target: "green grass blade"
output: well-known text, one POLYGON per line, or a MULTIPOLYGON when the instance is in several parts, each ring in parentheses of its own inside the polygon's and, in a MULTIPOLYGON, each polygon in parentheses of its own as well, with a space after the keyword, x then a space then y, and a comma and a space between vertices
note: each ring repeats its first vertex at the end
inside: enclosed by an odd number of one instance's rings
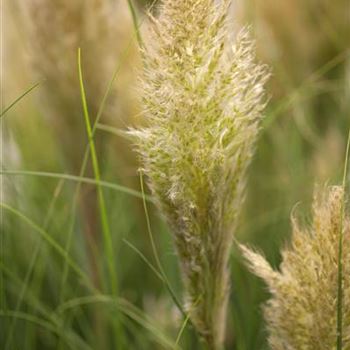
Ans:
MULTIPOLYGON (((103 191, 102 187, 100 185, 101 176, 100 175, 100 171, 95 144, 94 142, 91 124, 88 109, 84 84, 83 78, 81 58, 81 51, 79 48, 78 53, 78 69, 82 103, 85 123, 87 134, 89 141, 89 145, 93 169, 96 181, 97 181, 98 203, 100 212, 102 229, 108 264, 109 275, 111 282, 112 293, 117 297, 118 289, 118 285, 115 264, 113 245, 110 229, 108 221, 107 212, 103 191)), ((124 336, 122 328, 117 315, 114 323, 117 346, 118 350, 124 348, 124 336)))
POLYGON ((142 172, 140 172, 140 182, 141 190, 143 197, 143 205, 146 218, 147 228, 148 233, 154 257, 158 268, 163 278, 165 285, 171 296, 176 305, 183 315, 185 318, 187 315, 181 304, 175 294, 166 275, 161 263, 156 246, 151 228, 147 205, 144 195, 145 195, 144 187, 143 178, 142 172))
MULTIPOLYGON (((25 298, 28 306, 33 307, 36 312, 42 317, 39 318, 51 326, 50 328, 54 327, 53 332, 61 337, 65 344, 69 344, 68 340, 75 344, 79 343, 83 345, 82 348, 86 348, 84 340, 82 340, 80 336, 69 329, 65 329, 64 333, 60 332, 63 328, 62 325, 62 321, 58 318, 56 313, 52 310, 43 305, 42 301, 31 294, 29 289, 27 294, 26 292, 25 298)), ((12 292, 13 296, 17 296, 18 292, 18 289, 23 289, 23 285, 22 280, 17 276, 8 268, 0 261, 0 265, 1 271, 3 271, 16 286, 13 286, 13 290, 12 292)), ((6 312, 8 310, 1 310, 2 312, 6 312)), ((78 347, 74 346, 71 348, 75 349, 78 347)), ((8 286, 12 286, 12 284, 8 283, 8 286)), ((11 318, 11 315, 6 316, 11 318)))
POLYGON ((35 84, 28 89, 11 103, 10 104, 9 106, 5 107, 3 111, 2 110, 0 114, 0 118, 1 118, 13 107, 21 100, 32 91, 40 85, 40 82, 35 84))
POLYGON ((190 319, 189 320, 189 315, 187 315, 184 320, 184 322, 183 322, 175 342, 176 346, 178 346, 184 331, 190 319))
POLYGON ((65 251, 46 231, 18 210, 4 203, 0 203, 0 208, 6 210, 10 212, 23 221, 28 224, 28 226, 34 229, 58 254, 65 259, 74 272, 83 280, 86 285, 90 289, 94 290, 88 277, 84 271, 80 269, 76 262, 75 262, 68 256, 67 256, 65 251))
POLYGON ((139 255, 139 256, 150 268, 162 282, 165 282, 162 275, 144 255, 144 254, 137 249, 134 245, 125 239, 122 240, 135 252, 139 255))
MULTIPOLYGON (((119 63, 118 63, 108 84, 105 92, 103 96, 92 128, 92 135, 93 137, 97 129, 97 126, 102 116, 106 103, 118 74, 122 66, 122 63, 126 61, 129 52, 132 46, 132 39, 130 41, 119 63)), ((75 194, 75 198, 73 201, 73 214, 76 210, 76 202, 80 189, 80 184, 84 182, 97 184, 96 180, 90 179, 82 178, 85 172, 87 164, 89 158, 90 148, 90 141, 86 146, 82 164, 79 175, 79 177, 74 178, 70 176, 70 180, 79 181, 75 194)), ((137 197, 141 197, 138 192, 118 185, 110 184, 101 180, 99 183, 100 186, 107 187, 124 192, 137 197)), ((74 219, 72 219, 67 239, 66 246, 66 250, 68 253, 69 248, 74 227, 74 219)), ((68 265, 65 263, 63 276, 62 281, 62 290, 68 273, 68 265)), ((151 201, 153 200, 149 197, 146 198, 151 201)))
MULTIPOLYGON (((69 255, 71 245, 72 241, 75 222, 77 212, 78 200, 79 195, 82 182, 83 181, 79 181, 76 188, 73 199, 72 203, 71 218, 69 225, 67 237, 65 244, 65 249, 66 255, 69 255)), ((60 294, 59 298, 61 302, 62 301, 64 296, 63 296, 68 275, 69 271, 67 262, 65 259, 60 287, 60 294)), ((85 168, 85 166, 83 166, 83 167, 80 174, 81 175, 85 168)), ((87 163, 87 158, 86 161, 87 163)), ((81 177, 80 175, 79 178, 81 177)))
MULTIPOLYGON (((95 179, 85 177, 62 173, 57 173, 41 171, 12 170, 0 170, 0 175, 26 176, 32 176, 52 178, 84 183, 89 184, 96 185, 100 186, 123 193, 133 196, 137 198, 143 199, 142 193, 127 187, 109 182, 101 180, 98 181, 95 179)), ((152 202, 153 200, 151 196, 146 195, 145 200, 152 202)))
MULTIPOLYGON (((97 129, 97 126, 102 116, 107 99, 110 94, 111 90, 124 61, 125 61, 132 46, 132 39, 130 41, 119 63, 118 63, 108 84, 105 92, 102 98, 92 129, 92 136, 94 136, 97 129)), ((80 179, 74 179, 80 182, 75 193, 75 200, 73 200, 73 213, 77 209, 75 204, 80 190, 80 183, 85 181, 81 179, 85 172, 89 156, 90 150, 90 142, 86 146, 82 164, 79 175, 80 175, 80 179)), ((113 186, 108 186, 106 182, 100 181, 100 185, 106 187, 110 187, 140 198, 140 194, 138 192, 131 189, 124 188, 120 186, 111 184, 113 186), (122 190, 125 189, 125 191, 122 190)), ((67 252, 69 249, 70 243, 74 225, 74 218, 72 220, 67 239, 66 248, 67 252)), ((66 278, 68 273, 67 264, 65 264, 63 277, 62 280, 62 286, 64 286, 66 278)), ((151 198, 147 198, 147 200, 151 200, 151 198)))
MULTIPOLYGON (((45 306, 42 301, 36 298, 32 293, 30 289, 29 289, 24 297, 27 305, 34 309, 34 311, 45 318, 50 319, 50 315, 54 315, 53 314, 52 310, 45 306)), ((4 264, 1 260, 0 263, 0 269, 8 279, 8 282, 6 286, 10 292, 12 292, 16 297, 18 294, 18 290, 23 288, 23 282, 21 278, 20 278, 6 266, 4 264), (13 287, 13 291, 11 291, 11 287, 13 287)))
POLYGON ((143 327, 151 333, 156 341, 167 349, 178 349, 175 343, 160 331, 153 320, 132 304, 127 301, 127 300, 119 298, 117 300, 114 296, 106 295, 96 295, 92 296, 89 296, 71 299, 60 305, 57 309, 57 313, 61 314, 67 312, 69 309, 78 307, 89 304, 103 303, 107 303, 117 307, 124 314, 143 327))
POLYGON ((48 321, 34 315, 18 311, 19 310, 9 310, 3 311, 5 310, 0 310, 0 316, 2 317, 6 317, 14 319, 19 319, 27 321, 35 324, 52 333, 57 334, 57 329, 48 321))
POLYGON ((311 84, 319 79, 324 75, 346 60, 349 56, 349 51, 344 51, 327 62, 322 66, 318 69, 312 73, 290 94, 283 98, 265 118, 262 124, 262 129, 267 130, 274 122, 278 116, 283 114, 288 108, 298 103, 298 98, 303 98, 303 97, 309 88, 311 84))
MULTIPOLYGON (((24 282, 19 294, 16 304, 15 309, 16 312, 20 310, 24 296, 26 292, 30 278, 38 257, 40 251, 41 245, 41 239, 39 239, 36 246, 29 264, 27 271, 25 275, 24 282)), ((63 182, 64 181, 60 180, 57 186, 51 201, 49 207, 45 220, 44 225, 44 229, 47 229, 48 223, 52 215, 54 206, 59 193, 62 188, 63 182)), ((17 319, 13 317, 8 334, 5 349, 9 349, 13 338, 13 332, 15 328, 17 319)))
POLYGON ((138 43, 139 47, 141 48, 144 46, 143 43, 142 37, 140 32, 138 22, 135 8, 133 4, 132 0, 127 0, 128 4, 128 5, 133 22, 134 29, 135 33, 138 43))
MULTIPOLYGON (((9 317, 19 319, 36 324, 37 325, 56 335, 60 335, 56 327, 49 322, 36 316, 26 313, 18 311, 6 310, 0 310, 0 317, 9 317)), ((72 338, 72 336, 69 337, 65 334, 65 341, 69 348, 73 350, 77 349, 77 344, 79 344, 78 349, 92 350, 92 348, 79 338, 75 336, 73 341, 68 341, 69 338, 72 338), (70 343, 74 341, 75 345, 70 343)))

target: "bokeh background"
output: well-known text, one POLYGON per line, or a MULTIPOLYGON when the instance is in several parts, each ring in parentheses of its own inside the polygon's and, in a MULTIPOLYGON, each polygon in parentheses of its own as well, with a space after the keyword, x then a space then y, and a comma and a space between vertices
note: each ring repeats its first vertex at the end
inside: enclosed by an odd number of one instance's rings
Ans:
MULTIPOLYGON (((4 0, 1 4, 2 45, 1 50, 2 107, 1 124, 1 182, 0 329, 0 349, 170 349, 202 349, 195 334, 182 317, 169 290, 170 285, 177 298, 181 301, 182 286, 171 234, 146 193, 142 195, 138 161, 125 131, 143 123, 137 88, 137 76, 142 68, 138 48, 147 33, 148 20, 145 15, 147 8, 157 14, 157 3, 121 0, 4 0), (78 69, 78 48, 81 48, 81 64, 99 172, 93 167, 82 106, 78 69), (170 284, 159 279, 158 257, 170 284), (109 229, 101 225, 101 218, 108 222, 109 229), (98 187, 98 179, 105 181, 98 187)), ((233 33, 244 25, 250 24, 260 59, 271 67, 272 75, 268 88, 270 99, 253 163, 250 167, 246 200, 235 237, 240 241, 260 249, 278 269, 280 248, 288 244, 291 212, 307 222, 315 184, 339 184, 343 168, 350 113, 350 3, 346 0, 233 0, 231 21, 233 33)), ((259 350, 268 349, 267 336, 260 306, 269 297, 265 286, 245 268, 238 250, 234 248, 231 255, 232 287, 228 315, 226 349, 259 350)))

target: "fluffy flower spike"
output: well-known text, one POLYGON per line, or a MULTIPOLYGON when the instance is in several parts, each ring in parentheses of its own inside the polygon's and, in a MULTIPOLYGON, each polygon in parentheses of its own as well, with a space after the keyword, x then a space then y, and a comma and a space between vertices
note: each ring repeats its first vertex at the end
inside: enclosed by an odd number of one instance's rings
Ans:
POLYGON ((247 29, 241 30, 234 41, 227 25, 227 15, 230 1, 200 0, 164 0, 161 5, 158 18, 151 18, 150 38, 143 53, 145 68, 141 86, 146 124, 145 129, 133 130, 144 171, 148 177, 149 185, 158 205, 172 230, 182 269, 186 294, 186 307, 196 328, 212 349, 220 348, 224 338, 227 303, 229 294, 229 284, 227 266, 237 215, 242 205, 247 167, 251 159, 265 103, 263 86, 268 76, 265 66, 255 63, 255 48, 247 29))
POLYGON ((336 186, 315 195, 313 210, 313 222, 310 228, 301 228, 294 219, 291 246, 282 252, 282 263, 279 271, 274 271, 262 256, 244 247, 243 252, 249 263, 252 270, 266 282, 272 295, 265 307, 265 316, 270 334, 269 340, 272 350, 306 350, 335 349, 337 334, 337 302, 338 280, 338 257, 339 235, 343 227, 343 254, 342 258, 343 270, 343 302, 343 350, 350 350, 350 285, 348 277, 350 273, 350 217, 346 215, 342 224, 342 204, 344 192, 342 187, 336 186))

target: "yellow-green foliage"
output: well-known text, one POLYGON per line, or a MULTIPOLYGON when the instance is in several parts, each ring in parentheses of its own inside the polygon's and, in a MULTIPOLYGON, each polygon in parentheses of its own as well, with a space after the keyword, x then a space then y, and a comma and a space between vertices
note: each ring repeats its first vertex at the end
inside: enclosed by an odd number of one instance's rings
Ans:
POLYGON ((158 19, 151 17, 150 37, 143 54, 145 68, 141 90, 147 126, 143 129, 133 130, 143 165, 143 171, 147 174, 151 190, 173 233, 183 273, 186 292, 186 308, 199 332, 207 341, 211 348, 219 348, 223 340, 229 287, 227 264, 238 212, 243 202, 246 169, 251 159, 264 105, 264 84, 268 76, 265 66, 255 63, 255 48, 246 29, 242 30, 233 41, 227 25, 228 1, 217 2, 213 0, 164 0, 161 5, 158 19))
POLYGON ((350 285, 348 277, 350 273, 350 222, 348 214, 343 220, 342 215, 343 188, 337 186, 328 189, 314 197, 313 220, 311 227, 301 228, 294 219, 291 246, 282 252, 282 262, 279 271, 274 271, 262 256, 244 247, 243 251, 253 271, 266 282, 273 297, 265 305, 265 314, 270 334, 269 341, 273 350, 307 350, 336 349, 337 324, 338 259, 338 248, 341 229, 343 228, 343 327, 343 350, 350 350, 350 285))

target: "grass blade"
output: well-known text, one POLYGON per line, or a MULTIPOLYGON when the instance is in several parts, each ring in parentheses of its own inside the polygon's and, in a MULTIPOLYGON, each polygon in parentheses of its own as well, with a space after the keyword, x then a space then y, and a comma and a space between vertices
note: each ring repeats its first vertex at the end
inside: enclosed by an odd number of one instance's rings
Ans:
POLYGON ((145 262, 161 281, 165 283, 165 282, 162 275, 161 274, 149 261, 140 250, 139 250, 131 243, 125 239, 122 240, 145 262))
MULTIPOLYGON (((124 186, 105 181, 101 180, 98 181, 95 179, 85 177, 62 173, 57 173, 41 171, 12 170, 0 170, 0 175, 26 176, 34 176, 51 178, 60 179, 77 182, 102 186, 103 187, 117 191, 142 199, 144 198, 142 193, 124 186)), ((145 200, 152 202, 153 200, 151 196, 145 195, 145 200)))
MULTIPOLYGON (((18 311, 7 310, 7 311, 0 310, 0 316, 5 317, 9 317, 23 320, 29 322, 33 323, 49 331, 54 334, 59 335, 61 334, 58 332, 56 327, 49 322, 31 314, 26 313, 18 311)), ((93 350, 88 345, 79 338, 78 337, 74 337, 74 341, 75 343, 79 342, 79 349, 93 350)), ((76 344, 74 347, 72 344, 68 343, 68 339, 65 339, 66 344, 70 347, 69 348, 73 350, 76 349, 76 344)), ((67 336, 64 337, 67 338, 67 336)))
POLYGON ((21 100, 32 91, 40 85, 40 82, 39 82, 35 84, 28 89, 21 95, 12 102, 9 106, 5 107, 3 111, 0 114, 0 118, 1 118, 13 107, 21 100))
MULTIPOLYGON (((78 51, 78 69, 82 103, 85 123, 88 139, 94 174, 97 182, 98 201, 100 212, 102 229, 105 247, 107 254, 108 267, 111 284, 112 293, 117 297, 118 289, 113 246, 110 229, 108 221, 107 212, 103 191, 102 187, 100 185, 101 176, 100 175, 100 171, 95 144, 94 142, 91 124, 88 109, 83 78, 81 59, 81 48, 78 51)), ((117 315, 115 322, 115 330, 117 346, 118 350, 124 348, 124 337, 121 325, 117 315)))
POLYGON ((72 269, 86 284, 90 289, 94 290, 94 288, 92 287, 89 279, 83 270, 81 270, 77 263, 72 260, 69 256, 67 256, 66 252, 47 232, 42 228, 22 213, 16 209, 4 203, 0 203, 0 208, 9 211, 20 219, 25 222, 39 234, 56 252, 64 258, 72 269))
POLYGON ((57 309, 57 313, 62 313, 66 312, 70 309, 85 305, 99 303, 107 303, 117 307, 121 312, 140 325, 150 332, 153 336, 156 341, 165 348, 174 349, 178 349, 177 345, 160 331, 155 324, 155 322, 149 318, 149 317, 136 307, 124 299, 119 298, 117 299, 113 296, 100 294, 102 295, 96 295, 77 298, 71 299, 60 305, 57 309))
MULTIPOLYGON (((42 242, 40 238, 36 246, 30 262, 25 276, 23 285, 19 294, 16 304, 15 311, 17 312, 20 310, 24 296, 26 292, 29 282, 33 270, 39 254, 42 242)), ((63 182, 64 181, 60 180, 57 186, 51 201, 49 207, 45 220, 44 225, 44 229, 47 229, 48 223, 52 215, 55 203, 62 188, 63 182)), ((13 332, 15 328, 16 324, 16 318, 13 318, 13 321, 11 323, 7 338, 5 349, 9 349, 13 338, 13 332)))
POLYGON ((136 12, 135 8, 133 4, 132 0, 127 0, 129 9, 130 11, 133 22, 134 29, 138 44, 141 49, 143 46, 143 42, 139 28, 136 12))
POLYGON ((189 315, 187 315, 183 322, 175 342, 176 346, 178 346, 181 339, 183 333, 190 319, 189 320, 189 315))
MULTIPOLYGON (((164 283, 179 310, 180 310, 184 317, 188 316, 187 315, 181 304, 177 298, 173 290, 167 277, 160 261, 160 260, 156 246, 151 228, 149 214, 148 215, 148 210, 145 198, 144 197, 143 199, 143 203, 147 226, 148 233, 154 257, 158 268, 163 278, 164 283)), ((145 193, 144 190, 143 176, 141 170, 140 172, 140 181, 141 191, 143 196, 143 198, 145 193)))

